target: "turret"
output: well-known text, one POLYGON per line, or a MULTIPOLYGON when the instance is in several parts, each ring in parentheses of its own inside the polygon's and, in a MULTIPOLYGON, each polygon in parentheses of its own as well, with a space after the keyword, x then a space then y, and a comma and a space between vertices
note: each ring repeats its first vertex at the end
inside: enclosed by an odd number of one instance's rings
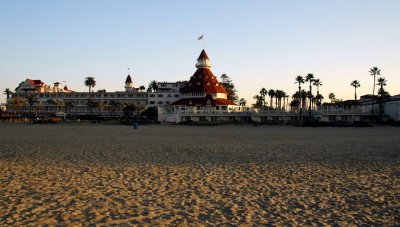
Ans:
POLYGON ((199 68, 211 68, 211 63, 209 58, 204 49, 203 49, 200 55, 197 60, 196 67, 199 68))
POLYGON ((128 74, 128 75, 125 82, 125 90, 127 91, 131 91, 133 87, 133 84, 131 76, 128 74))

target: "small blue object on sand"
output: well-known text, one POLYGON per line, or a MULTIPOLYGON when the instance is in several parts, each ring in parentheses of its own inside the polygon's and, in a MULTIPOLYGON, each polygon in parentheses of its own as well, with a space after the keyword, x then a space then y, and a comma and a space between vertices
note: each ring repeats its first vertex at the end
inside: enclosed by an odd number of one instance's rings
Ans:
POLYGON ((138 123, 134 122, 136 123, 133 123, 133 127, 134 129, 138 129, 138 123))

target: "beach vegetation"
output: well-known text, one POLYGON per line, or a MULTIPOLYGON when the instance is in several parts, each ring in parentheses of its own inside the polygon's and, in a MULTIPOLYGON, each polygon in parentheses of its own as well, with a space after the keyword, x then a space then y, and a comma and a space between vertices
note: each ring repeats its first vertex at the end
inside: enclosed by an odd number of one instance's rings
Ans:
POLYGON ((93 89, 96 85, 96 82, 94 77, 86 77, 84 82, 85 86, 86 86, 89 88, 90 98, 92 95, 92 87, 93 89))
POLYGON ((231 101, 235 102, 238 100, 237 89, 236 89, 234 84, 231 78, 226 74, 222 74, 220 78, 221 79, 220 83, 223 87, 227 93, 227 99, 231 101))
POLYGON ((7 99, 9 99, 12 93, 12 91, 8 88, 6 88, 3 93, 4 94, 5 94, 7 99))
POLYGON ((350 85, 354 87, 355 91, 354 96, 355 97, 354 99, 356 102, 357 98, 357 88, 361 86, 359 81, 357 80, 353 80, 350 85))

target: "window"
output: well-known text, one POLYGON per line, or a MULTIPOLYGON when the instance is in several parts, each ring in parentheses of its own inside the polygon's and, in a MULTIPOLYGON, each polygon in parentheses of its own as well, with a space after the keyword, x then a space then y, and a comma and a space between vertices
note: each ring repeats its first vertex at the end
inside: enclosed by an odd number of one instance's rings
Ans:
POLYGON ((150 97, 155 97, 155 94, 150 94, 150 97))
POLYGON ((222 105, 221 110, 227 110, 227 106, 223 106, 222 105))
POLYGON ((158 97, 161 97, 159 98, 163 97, 163 94, 158 94, 158 97))
POLYGON ((155 102, 153 101, 148 102, 151 104, 155 104, 155 102))
POLYGON ((158 104, 163 104, 163 102, 162 101, 158 101, 158 104))
POLYGON ((179 94, 175 94, 174 97, 179 97, 179 94))

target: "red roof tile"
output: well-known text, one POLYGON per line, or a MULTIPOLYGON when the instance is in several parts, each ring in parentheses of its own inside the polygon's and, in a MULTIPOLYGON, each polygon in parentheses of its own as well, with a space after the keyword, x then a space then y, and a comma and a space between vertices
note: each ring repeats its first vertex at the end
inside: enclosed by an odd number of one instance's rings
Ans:
POLYGON ((35 80, 27 79, 33 86, 38 87, 39 86, 40 87, 44 85, 44 84, 45 83, 40 80, 35 80))
POLYGON ((213 74, 209 68, 199 68, 190 79, 187 85, 183 90, 183 93, 200 93, 202 92, 208 94, 222 93, 226 93, 225 89, 224 89, 213 74))

